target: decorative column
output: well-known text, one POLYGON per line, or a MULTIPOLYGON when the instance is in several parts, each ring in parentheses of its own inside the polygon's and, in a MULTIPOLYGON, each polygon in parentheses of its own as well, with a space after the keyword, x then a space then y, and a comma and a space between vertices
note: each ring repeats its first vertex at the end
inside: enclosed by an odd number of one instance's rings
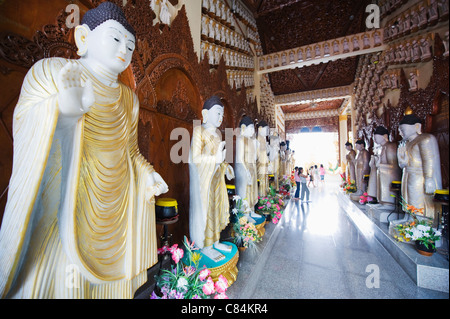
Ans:
POLYGON ((345 144, 348 140, 348 136, 347 125, 348 116, 346 115, 339 115, 339 158, 340 166, 343 171, 345 171, 346 164, 344 159, 346 158, 346 151, 345 144))

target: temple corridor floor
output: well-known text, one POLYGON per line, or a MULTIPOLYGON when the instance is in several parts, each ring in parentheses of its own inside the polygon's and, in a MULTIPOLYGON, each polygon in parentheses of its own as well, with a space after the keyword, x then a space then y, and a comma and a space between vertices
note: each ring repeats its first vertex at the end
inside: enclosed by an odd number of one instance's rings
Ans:
POLYGON ((374 237, 366 236, 354 225, 345 212, 339 205, 337 194, 339 187, 340 177, 327 175, 325 185, 310 189, 312 202, 304 203, 290 199, 279 225, 270 224, 266 225, 266 233, 259 252, 252 255, 248 250, 241 254, 238 264, 239 271, 237 281, 228 289, 227 294, 230 299, 276 299, 280 298, 297 299, 335 298, 346 299, 364 299, 369 298, 382 299, 432 299, 449 298, 449 294, 417 287, 413 281, 374 237))

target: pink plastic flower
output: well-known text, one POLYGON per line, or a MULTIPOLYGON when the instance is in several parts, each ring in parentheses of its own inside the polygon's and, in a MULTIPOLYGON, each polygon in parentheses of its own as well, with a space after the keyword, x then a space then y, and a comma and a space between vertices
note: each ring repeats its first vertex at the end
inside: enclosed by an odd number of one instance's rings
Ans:
POLYGON ((222 275, 220 275, 218 279, 215 283, 214 285, 216 290, 219 294, 225 293, 228 287, 228 282, 226 278, 222 275))
POLYGON ((200 271, 199 275, 199 279, 202 281, 204 280, 210 275, 211 271, 207 268, 206 268, 201 271, 200 271))
POLYGON ((275 216, 272 220, 274 224, 277 224, 278 222, 278 220, 275 216))
POLYGON ((175 244, 170 247, 166 249, 172 253, 173 253, 173 251, 177 249, 178 245, 179 244, 175 244))
POLYGON ((208 277, 208 278, 205 284, 203 285, 202 290, 205 295, 210 295, 214 293, 215 292, 214 287, 214 283, 211 277, 208 277))
POLYGON ((221 294, 216 294, 214 297, 214 299, 229 299, 227 295, 224 293, 219 293, 221 294))
POLYGON ((177 263, 178 263, 180 259, 184 256, 184 252, 181 248, 177 248, 172 251, 172 258, 176 264, 177 263))
POLYGON ((163 254, 167 252, 168 250, 169 252, 169 250, 168 246, 163 246, 162 248, 158 248, 157 250, 157 254, 163 254))

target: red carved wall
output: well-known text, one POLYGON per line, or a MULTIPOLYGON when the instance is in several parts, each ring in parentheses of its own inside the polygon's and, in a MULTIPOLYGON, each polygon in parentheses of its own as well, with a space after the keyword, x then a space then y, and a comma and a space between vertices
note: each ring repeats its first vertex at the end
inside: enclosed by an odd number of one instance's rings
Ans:
MULTIPOLYGON (((212 95, 217 94, 222 98, 226 107, 222 131, 227 127, 235 128, 243 115, 248 115, 255 119, 268 120, 264 114, 258 114, 256 101, 247 101, 245 89, 239 90, 228 85, 225 68, 222 60, 217 69, 211 71, 206 59, 200 62, 194 50, 185 8, 181 9, 171 26, 152 25, 152 21, 155 16, 150 8, 148 0, 128 1, 123 9, 131 25, 135 28, 138 41, 131 65, 121 76, 121 80, 135 91, 140 101, 139 144, 141 152, 162 176, 169 186, 169 192, 162 196, 177 198, 180 211, 180 221, 169 226, 169 232, 174 233, 173 242, 181 242, 184 235, 188 235, 189 180, 188 165, 182 162, 175 164, 170 159, 170 149, 179 140, 170 140, 170 134, 174 128, 185 128, 191 133, 194 119, 201 119, 201 109, 204 101, 212 95)), ((0 219, 6 203, 7 187, 12 167, 12 114, 17 101, 23 79, 28 69, 40 58, 58 56, 76 58, 76 50, 73 40, 73 29, 68 29, 64 23, 67 15, 64 11, 67 2, 62 0, 52 0, 48 8, 32 0, 7 5, 3 4, 2 11, 12 23, 2 24, 0 38, 0 84, 5 94, 0 94, 0 141, 2 148, 0 159, 1 170, 0 179, 0 194, 4 193, 0 200, 0 219), (27 26, 27 32, 22 31, 26 28, 18 28, 16 22, 22 19, 20 15, 26 8, 34 12, 32 23, 27 26)), ((80 7, 82 13, 104 1, 94 0, 75 1, 80 7)), ((158 235, 162 235, 162 226, 158 226, 158 235)), ((122 6, 123 0, 114 0, 118 5, 122 6)))

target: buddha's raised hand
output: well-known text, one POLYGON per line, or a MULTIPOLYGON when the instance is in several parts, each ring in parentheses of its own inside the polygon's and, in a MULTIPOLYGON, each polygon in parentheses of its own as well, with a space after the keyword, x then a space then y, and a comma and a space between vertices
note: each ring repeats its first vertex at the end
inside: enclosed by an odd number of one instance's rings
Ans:
POLYGON ((59 71, 57 82, 58 92, 58 103, 60 112, 65 116, 72 117, 79 117, 89 111, 94 102, 94 93, 92 83, 90 79, 87 80, 84 87, 81 82, 81 67, 75 62, 70 61, 59 71))

